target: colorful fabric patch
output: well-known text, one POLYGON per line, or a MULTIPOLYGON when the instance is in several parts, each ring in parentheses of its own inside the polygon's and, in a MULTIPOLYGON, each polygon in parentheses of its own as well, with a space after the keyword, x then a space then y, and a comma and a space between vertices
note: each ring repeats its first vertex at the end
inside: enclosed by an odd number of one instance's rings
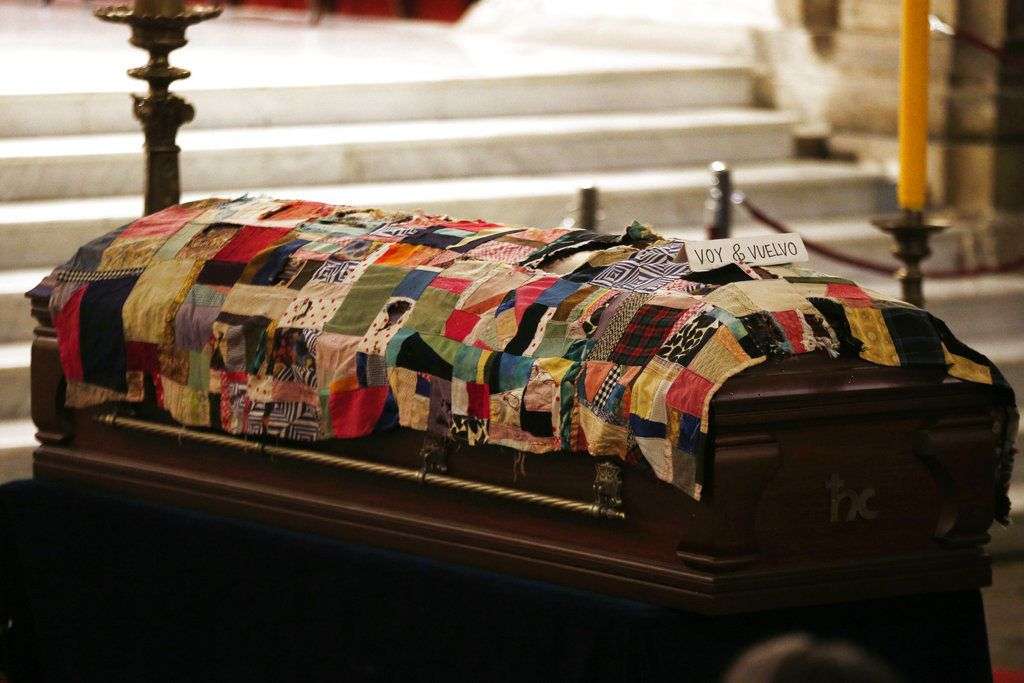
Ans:
POLYGON ((644 305, 637 312, 629 323, 610 354, 609 359, 614 362, 629 365, 642 365, 651 359, 658 351, 664 342, 674 324, 681 314, 680 310, 659 306, 644 305))

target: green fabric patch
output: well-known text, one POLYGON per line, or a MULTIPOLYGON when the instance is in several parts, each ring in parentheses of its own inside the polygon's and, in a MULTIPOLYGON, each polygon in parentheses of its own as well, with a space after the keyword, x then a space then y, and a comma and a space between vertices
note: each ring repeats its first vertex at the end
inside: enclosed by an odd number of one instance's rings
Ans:
POLYGON ((205 392, 209 391, 210 379, 210 357, 205 351, 189 351, 189 369, 188 384, 189 388, 205 392))
POLYGON ((475 235, 475 232, 456 228, 440 228, 434 233, 448 236, 463 237, 467 237, 475 235))
POLYGON ((483 350, 477 347, 469 346, 460 344, 453 363, 453 377, 468 382, 477 382, 477 369, 483 350))
POLYGON ((448 363, 454 365, 457 360, 460 349, 466 347, 460 342, 446 338, 442 335, 425 333, 420 335, 424 342, 448 363))
POLYGON ((324 254, 332 254, 341 249, 342 245, 338 242, 324 241, 315 241, 303 246, 301 250, 308 252, 324 254))
POLYGON ((536 358, 553 357, 563 357, 569 346, 569 343, 566 337, 569 325, 564 321, 549 320, 546 326, 544 336, 537 348, 531 355, 536 358))
POLYGON ((402 327, 389 341, 385 354, 386 362, 389 367, 397 367, 397 358, 402 346, 406 339, 416 333, 416 331, 407 327, 402 327))
POLYGON ((443 334, 445 322, 457 304, 459 296, 452 292, 440 288, 428 287, 421 295, 405 325, 425 334, 443 334))
POLYGON ((324 331, 361 337, 365 334, 370 325, 390 298, 394 289, 408 273, 408 269, 388 266, 370 265, 351 288, 345 299, 344 303, 337 311, 332 319, 325 324, 324 331))

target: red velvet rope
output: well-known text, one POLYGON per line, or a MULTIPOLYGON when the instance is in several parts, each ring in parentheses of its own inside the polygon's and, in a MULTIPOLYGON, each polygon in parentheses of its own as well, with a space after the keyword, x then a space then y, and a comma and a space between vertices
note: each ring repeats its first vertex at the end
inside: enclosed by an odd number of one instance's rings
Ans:
POLYGON ((933 31, 942 33, 950 37, 991 55, 1001 63, 1016 67, 1024 67, 1024 59, 1012 56, 1005 48, 992 45, 979 36, 967 30, 955 28, 944 22, 933 14, 930 18, 933 31))
MULTIPOLYGON (((848 255, 815 241, 804 238, 803 241, 807 249, 826 258, 872 272, 890 276, 895 275, 896 269, 883 263, 848 255)), ((1024 256, 1013 261, 994 268, 956 269, 924 272, 924 277, 931 279, 957 279, 989 274, 1012 272, 1024 268, 1024 256)), ((744 195, 738 193, 733 196, 733 201, 741 206, 757 221, 777 232, 790 235, 795 232, 757 207, 744 195)))

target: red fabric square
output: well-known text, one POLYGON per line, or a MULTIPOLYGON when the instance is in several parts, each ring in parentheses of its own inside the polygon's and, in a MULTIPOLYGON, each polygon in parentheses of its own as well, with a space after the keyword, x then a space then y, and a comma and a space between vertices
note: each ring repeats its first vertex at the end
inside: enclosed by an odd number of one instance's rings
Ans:
POLYGON ((471 280, 459 278, 454 278, 442 276, 437 276, 431 281, 429 286, 458 294, 462 292, 471 284, 471 280))
POLYGON ((84 374, 81 356, 80 341, 80 313, 81 303, 88 286, 84 286, 74 293, 64 305, 54 318, 54 324, 56 331, 60 359, 65 378, 70 381, 82 381, 84 374))
POLYGON ((586 361, 584 364, 584 396, 589 401, 593 401, 602 385, 610 372, 616 367, 616 364, 608 361, 586 361))
MULTIPOLYGON (((246 386, 248 382, 248 374, 244 372, 230 371, 223 371, 220 378, 221 398, 219 404, 219 416, 221 429, 226 429, 233 421, 233 413, 237 407, 232 401, 233 386, 246 386)), ((243 396, 240 400, 243 407, 243 414, 237 417, 244 423, 248 415, 251 405, 247 396, 243 396)), ((162 382, 156 382, 157 397, 159 405, 163 406, 162 382)))
POLYGON ((329 397, 328 405, 334 436, 341 438, 354 438, 369 435, 382 415, 389 389, 386 385, 376 387, 365 387, 333 393, 329 397))
POLYGON ((152 343, 132 341, 126 341, 126 367, 128 371, 140 371, 151 376, 155 375, 159 373, 159 350, 157 345, 152 343))
POLYGON ((694 416, 702 417, 704 402, 713 385, 708 379, 694 372, 688 368, 684 368, 673 382, 666 395, 666 403, 674 409, 694 416))
POLYGON ((248 263, 252 258, 265 249, 282 240, 291 231, 286 228, 265 228, 249 226, 243 226, 236 234, 215 256, 213 260, 240 263, 248 263))
POLYGON ((480 320, 479 316, 460 309, 455 309, 449 316, 446 322, 444 330, 444 337, 458 341, 463 341, 480 320))
POLYGON ((446 228, 452 228, 475 232, 478 232, 484 229, 494 227, 503 227, 499 224, 493 223, 483 220, 436 220, 431 222, 431 226, 446 228))
POLYGON ((827 297, 851 300, 870 301, 870 296, 858 286, 854 284, 847 284, 829 283, 826 288, 826 295, 827 297))
POLYGON ((334 211, 335 207, 320 202, 306 201, 294 201, 266 214, 261 216, 261 220, 306 220, 328 215, 334 211))
POLYGON ((473 417, 484 419, 490 419, 489 387, 485 384, 475 383, 467 383, 466 387, 468 396, 468 414, 473 417))
POLYGON ((793 310, 772 312, 772 314, 780 328, 783 330, 786 338, 790 343, 793 349, 794 353, 805 353, 807 350, 802 341, 803 335, 803 327, 798 312, 793 310))
POLYGON ((517 322, 521 322, 526 309, 535 302, 543 293, 546 290, 560 279, 554 276, 547 276, 529 283, 521 287, 516 290, 515 309, 515 313, 517 322))
POLYGON ((120 237, 130 237, 163 236, 173 234, 194 218, 198 216, 206 210, 205 206, 195 207, 176 205, 167 208, 138 220, 133 223, 121 233, 120 237))

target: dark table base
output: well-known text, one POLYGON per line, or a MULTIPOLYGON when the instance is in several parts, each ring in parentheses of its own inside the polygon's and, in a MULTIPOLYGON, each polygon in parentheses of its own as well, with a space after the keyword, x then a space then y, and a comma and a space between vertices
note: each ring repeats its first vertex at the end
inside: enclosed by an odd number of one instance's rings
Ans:
POLYGON ((84 493, 53 483, 22 481, 0 487, 0 529, 4 541, 0 577, 5 607, 15 624, 7 639, 11 671, 25 680, 70 681, 334 681, 437 680, 462 676, 467 681, 715 680, 741 650, 767 637, 796 631, 853 641, 886 660, 908 680, 991 680, 984 616, 979 591, 943 593, 723 617, 699 616, 376 549, 102 495, 84 493))

